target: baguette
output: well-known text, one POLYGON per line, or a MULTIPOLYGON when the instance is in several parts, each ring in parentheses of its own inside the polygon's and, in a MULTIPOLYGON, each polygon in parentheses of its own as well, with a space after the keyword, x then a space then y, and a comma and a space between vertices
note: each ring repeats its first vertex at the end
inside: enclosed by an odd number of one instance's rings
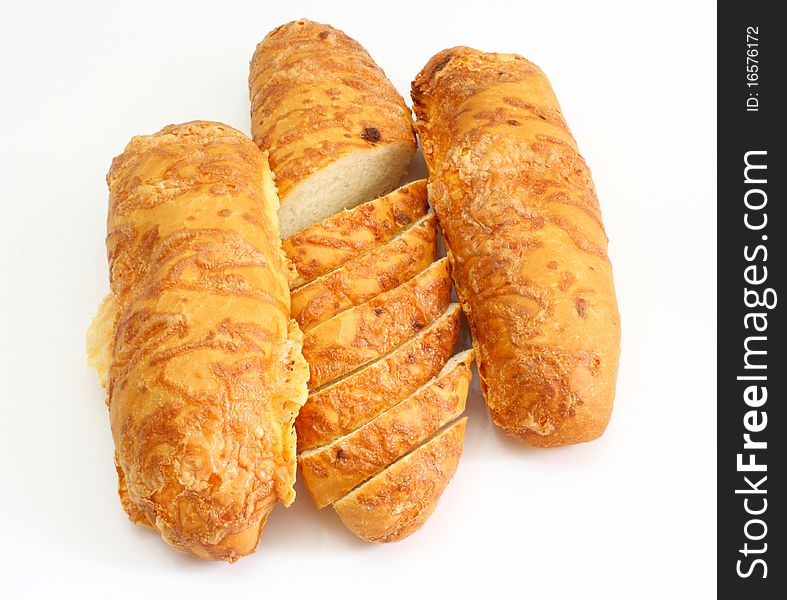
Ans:
POLYGON ((350 307, 360 304, 403 283, 430 265, 437 258, 436 221, 433 213, 424 217, 388 243, 377 247, 368 253, 346 263, 339 268, 297 289, 292 292, 292 315, 304 331, 350 307))
POLYGON ((383 357, 350 375, 312 393, 301 410, 296 421, 298 448, 299 453, 329 444, 337 438, 352 432, 415 391, 439 372, 451 356, 459 339, 459 304, 451 304, 441 316, 415 336, 383 357))
POLYGON ((440 223, 460 302, 468 320, 477 354, 482 387, 493 421, 509 435, 534 446, 557 446, 593 440, 603 433, 611 415, 619 356, 620 326, 606 237, 590 173, 565 122, 548 80, 536 66, 518 55, 485 53, 459 46, 436 54, 416 77, 412 89, 418 129, 429 173, 428 194, 440 223))
POLYGON ((249 80, 253 139, 261 148, 269 151, 270 165, 276 175, 281 201, 279 212, 282 235, 287 237, 345 208, 349 208, 392 190, 405 172, 416 149, 411 112, 386 76, 358 42, 332 27, 300 19, 274 29, 257 47, 251 62, 249 80))
POLYGON ((353 307, 312 328, 304 335, 303 354, 310 367, 309 389, 315 389, 381 356, 407 340, 443 313, 450 303, 451 280, 446 259, 441 259, 410 280, 394 289, 379 295, 363 304, 353 307))
POLYGON ((154 527, 173 548, 200 558, 233 561, 255 550, 268 513, 278 503, 291 504, 296 465, 294 419, 307 394, 308 368, 301 354, 302 333, 289 317, 289 282, 293 272, 281 249, 276 214, 278 199, 265 155, 243 134, 220 123, 194 122, 167 127, 152 136, 135 137, 114 161, 107 177, 110 193, 107 240, 111 291, 89 333, 90 359, 106 375, 110 418, 115 446, 121 500, 132 521, 154 527))
POLYGON ((451 359, 437 376, 407 398, 350 434, 336 440, 327 446, 299 454, 299 462, 304 482, 319 509, 341 498, 359 484, 372 477, 400 457, 416 448, 426 438, 463 412, 471 374, 472 350, 468 350, 451 359))
POLYGON ((350 259, 356 258, 387 242, 426 214, 428 210, 425 180, 419 180, 404 186, 389 194, 359 205, 351 210, 342 211, 283 240, 283 248, 297 269, 298 275, 292 283, 293 290, 339 267, 350 259))
POLYGON ((335 503, 333 507, 345 525, 357 536, 371 542, 392 542, 402 540, 421 527, 434 511, 441 495, 448 483, 455 473, 461 456, 467 418, 463 418, 452 423, 408 455, 403 457, 335 503))

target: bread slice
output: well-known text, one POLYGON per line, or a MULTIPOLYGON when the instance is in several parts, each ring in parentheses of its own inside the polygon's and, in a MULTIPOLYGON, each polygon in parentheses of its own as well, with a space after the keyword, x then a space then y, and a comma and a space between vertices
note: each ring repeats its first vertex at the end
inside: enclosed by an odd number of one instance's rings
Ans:
POLYGON ((351 308, 314 327, 304 334, 303 354, 310 366, 309 390, 313 390, 381 356, 402 343, 426 326, 446 310, 450 302, 451 283, 447 259, 443 258, 400 286, 377 296, 365 303, 351 308))
POLYGON ((300 412, 296 421, 298 453, 328 444, 343 435, 350 433, 411 394, 440 371, 453 353, 459 336, 460 314, 459 305, 454 303, 428 327, 383 357, 350 375, 312 393, 300 412))
POLYGON ((401 458, 386 469, 332 505, 342 521, 356 536, 371 542, 392 542, 402 540, 421 527, 434 511, 444 490, 456 471, 462 451, 467 417, 453 422, 415 450, 401 458))
POLYGON ((398 236, 386 243, 295 290, 291 296, 291 313, 304 331, 350 307, 363 303, 382 293, 394 288, 416 275, 432 263, 437 256, 436 229, 436 219, 433 213, 425 216, 398 236))
POLYGON ((414 449, 427 437, 463 412, 470 380, 473 351, 468 350, 457 355, 448 362, 438 375, 407 398, 352 433, 336 440, 327 446, 302 453, 298 458, 305 484, 316 505, 321 508, 343 497, 356 486, 372 477, 395 460, 414 449))
POLYGON ((279 217, 282 236, 287 237, 345 208, 349 208, 392 190, 405 172, 416 148, 411 112, 398 92, 362 46, 344 33, 329 26, 301 19, 271 31, 257 47, 251 62, 249 80, 253 138, 259 147, 269 152, 269 162, 276 176, 281 202, 279 217))
POLYGON ((293 290, 335 269, 344 263, 365 253, 388 241, 426 214, 428 210, 426 180, 419 180, 401 187, 393 192, 360 205, 350 210, 342 211, 285 239, 282 244, 284 251, 296 267, 298 274, 291 286, 293 290))

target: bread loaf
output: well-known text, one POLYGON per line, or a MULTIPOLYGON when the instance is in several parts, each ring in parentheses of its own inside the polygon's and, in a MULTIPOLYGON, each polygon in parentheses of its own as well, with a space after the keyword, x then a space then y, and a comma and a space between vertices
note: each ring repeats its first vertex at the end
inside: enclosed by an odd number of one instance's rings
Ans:
POLYGON ((609 420, 614 397, 619 351, 619 317, 601 214, 590 173, 565 122, 548 80, 536 66, 518 55, 485 53, 459 46, 436 54, 416 77, 412 89, 417 126, 429 172, 428 195, 439 219, 460 302, 469 322, 478 360, 481 383, 494 423, 515 438, 536 446, 556 446, 592 440, 603 433, 609 420))
POLYGON ((203 559, 234 560, 255 550, 268 513, 278 503, 291 504, 296 469, 294 418, 306 398, 308 369, 301 353, 302 334, 290 316, 289 282, 294 273, 281 248, 276 213, 279 201, 265 155, 242 133, 219 123, 195 122, 167 127, 153 135, 133 138, 122 154, 114 160, 107 178, 110 192, 107 245, 109 253, 111 296, 103 305, 89 335, 91 362, 102 370, 108 369, 108 402, 118 470, 120 499, 132 520, 152 526, 175 549, 203 559))
POLYGON ((253 139, 262 149, 269 151, 270 164, 275 174, 281 200, 279 213, 282 233, 285 238, 345 208, 349 208, 392 190, 405 172, 416 147, 410 110, 382 71, 358 42, 332 27, 301 19, 272 30, 257 47, 251 62, 249 80, 253 139))
POLYGON ((356 488, 333 505, 337 513, 346 526, 356 535, 370 542, 391 542, 403 539, 421 527, 434 511, 438 501, 448 483, 455 473, 461 456, 467 418, 462 418, 449 425, 417 449, 401 458, 371 479, 356 488))

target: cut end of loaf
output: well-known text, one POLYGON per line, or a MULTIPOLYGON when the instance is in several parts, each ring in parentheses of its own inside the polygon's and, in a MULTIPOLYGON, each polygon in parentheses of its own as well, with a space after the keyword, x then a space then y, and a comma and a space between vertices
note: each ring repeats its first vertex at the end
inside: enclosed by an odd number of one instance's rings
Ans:
POLYGON ((345 155, 313 174, 294 187, 286 196, 282 197, 279 211, 280 233, 284 239, 342 210, 351 208, 394 189, 406 171, 415 148, 411 143, 402 142, 383 145, 371 150, 358 151, 345 155))

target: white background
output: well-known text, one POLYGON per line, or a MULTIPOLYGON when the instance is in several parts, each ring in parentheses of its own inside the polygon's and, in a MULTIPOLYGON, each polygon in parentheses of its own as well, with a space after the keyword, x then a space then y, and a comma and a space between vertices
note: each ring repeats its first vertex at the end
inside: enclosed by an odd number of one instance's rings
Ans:
POLYGON ((2 389, 0 419, 0 567, 4 597, 156 598, 161 597, 218 598, 445 598, 715 598, 715 387, 715 226, 715 2, 663 2, 644 5, 628 2, 329 2, 150 2, 137 0, 124 8, 113 2, 4 3, 0 25, 0 237, 2 389), (256 43, 274 26, 303 16, 336 25, 362 43, 409 101, 409 81, 436 51, 456 44, 520 53, 540 65, 552 81, 568 121, 593 172, 608 232, 622 319, 623 341, 616 408, 607 434, 595 443, 555 450, 528 449, 499 435, 490 423, 477 391, 471 398, 464 457, 437 510, 420 532, 395 545, 369 545, 352 538, 329 508, 318 513, 300 484, 295 505, 272 513, 257 554, 233 565, 204 563, 176 554, 153 533, 129 523, 118 504, 109 425, 102 391, 85 361, 85 329, 108 286, 104 244, 107 193, 104 178, 111 160, 134 134, 152 133, 166 124, 200 118, 221 120, 248 132, 247 67, 256 43))

